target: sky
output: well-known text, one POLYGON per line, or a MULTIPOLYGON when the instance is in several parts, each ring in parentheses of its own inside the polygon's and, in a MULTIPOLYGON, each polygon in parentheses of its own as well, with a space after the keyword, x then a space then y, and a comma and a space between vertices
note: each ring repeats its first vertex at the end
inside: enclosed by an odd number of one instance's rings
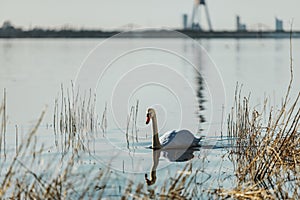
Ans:
MULTIPOLYGON (((39 27, 48 28, 58 28, 66 26, 77 28, 110 29, 118 29, 126 27, 130 24, 134 24, 138 27, 171 28, 182 28, 182 15, 187 14, 191 16, 194 0, 91 0, 28 0, 24 1, 16 0, 0 0, 0 24, 7 20, 11 21, 15 26, 27 28, 39 27)), ((292 20, 294 30, 300 30, 300 0, 206 0, 210 14, 213 27, 214 30, 235 30, 235 15, 241 15, 241 21, 247 25, 248 29, 257 29, 258 26, 273 30, 275 26, 275 16, 283 20, 285 29, 289 30, 292 20)), ((206 26, 205 18, 203 15, 201 23, 206 26)))

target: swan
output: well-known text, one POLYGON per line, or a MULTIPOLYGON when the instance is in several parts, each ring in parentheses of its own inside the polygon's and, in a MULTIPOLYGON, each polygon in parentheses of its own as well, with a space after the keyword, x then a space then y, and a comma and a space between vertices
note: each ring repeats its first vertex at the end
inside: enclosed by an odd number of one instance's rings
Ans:
POLYGON ((196 138, 190 131, 186 130, 182 130, 176 131, 176 130, 168 132, 163 135, 159 138, 158 135, 157 120, 155 111, 153 108, 149 108, 147 112, 146 124, 149 124, 150 120, 152 120, 152 127, 153 131, 152 144, 151 148, 154 149, 178 149, 183 148, 200 147, 199 143, 201 139, 202 138, 196 138))

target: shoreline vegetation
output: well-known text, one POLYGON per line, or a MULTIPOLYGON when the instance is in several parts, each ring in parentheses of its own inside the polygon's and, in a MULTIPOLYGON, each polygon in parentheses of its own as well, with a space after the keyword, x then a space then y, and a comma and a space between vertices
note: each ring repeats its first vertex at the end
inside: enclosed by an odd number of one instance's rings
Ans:
MULTIPOLYGON (((193 169, 192 163, 187 163, 180 174, 167 178, 162 186, 148 187, 145 182, 136 183, 130 180, 121 188, 114 190, 116 198, 127 199, 190 199, 196 198, 217 199, 229 198, 234 199, 297 199, 300 192, 300 131, 300 109, 299 105, 300 91, 293 100, 290 94, 293 82, 293 68, 292 55, 290 55, 290 72, 291 76, 286 95, 279 109, 269 105, 267 98, 261 109, 251 107, 251 96, 243 97, 241 87, 237 86, 235 96, 235 102, 228 116, 227 123, 228 127, 227 136, 234 139, 232 144, 233 148, 228 148, 224 156, 228 156, 234 167, 232 173, 236 184, 229 188, 216 188, 204 189, 194 182, 201 169, 193 169), (268 112, 267 107, 271 108, 268 112)), ((89 93, 82 98, 74 90, 73 85, 70 91, 61 87, 61 95, 55 99, 54 118, 53 117, 54 134, 61 136, 61 149, 64 159, 58 160, 53 154, 43 158, 45 150, 43 145, 37 145, 36 135, 46 111, 42 112, 36 124, 27 135, 26 139, 22 141, 16 141, 16 150, 13 156, 7 156, 6 145, 6 121, 8 113, 6 109, 6 91, 4 90, 3 99, 0 108, 1 127, 0 144, 0 198, 26 199, 99 199, 105 196, 108 187, 112 172, 110 168, 95 170, 89 168, 78 170, 76 163, 80 161, 80 153, 83 149, 81 142, 88 132, 97 132, 98 120, 101 122, 99 131, 106 129, 105 109, 100 120, 95 111, 96 97, 89 93)))
POLYGON ((293 39, 294 38, 300 38, 300 31, 293 31, 292 33, 289 31, 234 31, 227 30, 217 31, 202 31, 190 29, 176 29, 172 30, 156 29, 152 30, 146 29, 147 30, 139 29, 133 29, 125 31, 117 30, 107 31, 103 30, 89 29, 75 29, 67 26, 60 29, 55 29, 35 28, 27 30, 13 26, 10 22, 6 21, 0 29, 0 38, 108 38, 117 35, 116 39, 117 38, 181 38, 182 34, 192 38, 234 38, 238 39, 249 38, 271 38, 275 39, 284 38, 290 38, 291 35, 293 39))

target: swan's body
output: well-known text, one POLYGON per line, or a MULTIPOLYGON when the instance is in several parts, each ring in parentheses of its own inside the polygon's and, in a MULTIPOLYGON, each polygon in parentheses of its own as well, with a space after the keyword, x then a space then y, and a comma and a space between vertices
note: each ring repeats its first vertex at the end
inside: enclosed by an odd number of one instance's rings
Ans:
POLYGON ((159 138, 158 137, 157 119, 156 117, 155 110, 151 108, 148 110, 146 124, 150 123, 150 118, 152 121, 153 131, 152 148, 155 149, 161 149, 159 148, 168 149, 185 148, 189 148, 199 146, 199 141, 200 143, 201 138, 196 138, 190 131, 186 130, 173 131, 169 132, 166 133, 159 138))
POLYGON ((186 130, 181 130, 177 131, 173 130, 175 131, 168 132, 163 135, 159 138, 160 143, 162 147, 170 149, 177 148, 186 148, 199 146, 200 138, 196 138, 190 131, 186 130))

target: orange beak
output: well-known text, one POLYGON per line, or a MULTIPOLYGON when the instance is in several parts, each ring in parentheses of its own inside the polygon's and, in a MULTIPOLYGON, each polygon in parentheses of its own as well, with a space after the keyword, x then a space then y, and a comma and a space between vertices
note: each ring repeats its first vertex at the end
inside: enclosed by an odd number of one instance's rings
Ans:
POLYGON ((147 114, 146 120, 146 124, 149 124, 150 120, 149 114, 147 114))

